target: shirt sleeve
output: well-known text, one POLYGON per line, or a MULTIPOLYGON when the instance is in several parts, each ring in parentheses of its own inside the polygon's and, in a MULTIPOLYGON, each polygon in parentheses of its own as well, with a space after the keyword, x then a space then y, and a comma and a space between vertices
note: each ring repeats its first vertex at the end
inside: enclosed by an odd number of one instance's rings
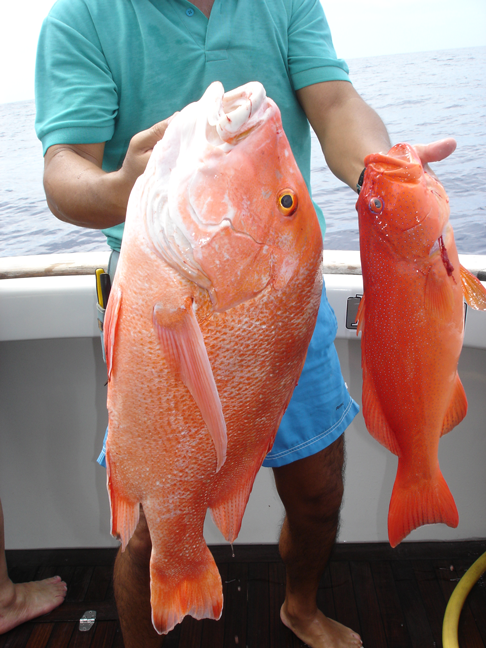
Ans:
POLYGON ((290 75, 295 92, 306 86, 320 82, 337 80, 350 81, 348 74, 349 70, 344 60, 338 59, 335 52, 329 27, 320 0, 293 0, 291 17, 288 36, 289 40, 289 50, 288 59, 290 75))
POLYGON ((42 26, 37 49, 35 89, 36 101, 36 132, 43 145, 44 155, 48 147, 56 144, 103 143, 112 137, 118 108, 117 88, 106 61, 89 11, 84 2, 73 0, 64 1, 60 0, 54 6, 42 26))

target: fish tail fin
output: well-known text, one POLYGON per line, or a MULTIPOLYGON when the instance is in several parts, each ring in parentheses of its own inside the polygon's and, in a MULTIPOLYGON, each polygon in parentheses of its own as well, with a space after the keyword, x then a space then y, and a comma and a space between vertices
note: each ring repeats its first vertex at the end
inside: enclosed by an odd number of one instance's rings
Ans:
POLYGON ((169 575, 158 563, 157 553, 153 549, 151 561, 151 596, 152 620, 154 627, 159 634, 168 634, 187 614, 197 619, 209 618, 217 620, 221 616, 223 605, 222 583, 221 578, 213 556, 205 545, 198 555, 197 563, 193 559, 187 569, 179 568, 169 575))
POLYGON ((109 474, 109 462, 107 462, 107 473, 108 488, 111 510, 111 534, 121 540, 122 546, 122 551, 124 551, 138 524, 140 515, 140 509, 139 502, 134 502, 119 494, 109 474))
POLYGON ((413 530, 426 524, 443 523, 454 528, 458 526, 459 519, 457 509, 453 497, 439 468, 437 468, 436 475, 425 484, 421 480, 411 484, 409 480, 405 481, 404 476, 405 471, 400 468, 400 461, 390 503, 388 518, 388 531, 390 546, 395 547, 413 530))

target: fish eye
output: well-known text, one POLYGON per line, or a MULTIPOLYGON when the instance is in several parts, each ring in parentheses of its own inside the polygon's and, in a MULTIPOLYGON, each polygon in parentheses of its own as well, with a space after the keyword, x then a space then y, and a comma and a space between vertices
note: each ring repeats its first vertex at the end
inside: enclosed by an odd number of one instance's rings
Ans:
POLYGON ((369 205, 370 210, 374 213, 378 214, 382 212, 384 205, 383 201, 379 198, 375 197, 370 200, 369 205))
POLYGON ((297 197, 293 191, 289 189, 284 189, 278 196, 278 206, 280 210, 284 216, 291 216, 295 211, 297 207, 297 197))

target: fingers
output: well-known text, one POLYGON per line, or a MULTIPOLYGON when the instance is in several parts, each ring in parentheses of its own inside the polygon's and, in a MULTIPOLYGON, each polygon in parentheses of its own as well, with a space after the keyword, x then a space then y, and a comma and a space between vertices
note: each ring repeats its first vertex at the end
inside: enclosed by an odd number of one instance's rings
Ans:
POLYGON ((426 145, 422 144, 413 145, 424 165, 433 162, 441 161, 453 153, 457 145, 456 141, 452 138, 448 138, 436 141, 426 145))
POLYGON ((164 136, 170 122, 177 113, 170 117, 155 124, 151 127, 134 135, 131 140, 120 173, 129 193, 132 188, 137 178, 144 172, 154 147, 164 136))
POLYGON ((151 152, 157 142, 163 138, 169 124, 177 113, 174 113, 174 115, 162 121, 155 124, 148 129, 140 132, 133 137, 130 144, 134 153, 145 154, 143 153, 151 152))
POLYGON ((152 149, 156 143, 162 139, 166 131, 168 126, 176 115, 178 114, 178 111, 168 118, 164 120, 153 125, 147 132, 150 138, 153 142, 152 149))

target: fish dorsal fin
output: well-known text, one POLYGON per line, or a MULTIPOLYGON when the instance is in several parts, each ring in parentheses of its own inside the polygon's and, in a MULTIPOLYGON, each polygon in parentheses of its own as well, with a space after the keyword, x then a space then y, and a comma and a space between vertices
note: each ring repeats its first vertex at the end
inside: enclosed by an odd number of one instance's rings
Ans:
POLYGON ((469 306, 476 310, 486 310, 486 290, 480 281, 474 275, 461 265, 460 268, 460 273, 464 297, 469 306))
POLYGON ((366 367, 365 353, 362 352, 363 385, 362 392, 362 396, 363 416, 369 433, 382 445, 395 455, 400 456, 400 449, 395 435, 387 421, 383 412, 376 390, 373 380, 366 367))
POLYGON ((465 392, 459 376, 456 373, 454 388, 449 406, 444 419, 441 435, 442 436, 449 432, 465 418, 467 411, 467 400, 465 392))
POLYGON ((447 274, 444 269, 440 256, 437 261, 432 264, 427 275, 425 286, 425 307, 430 314, 438 318, 450 318, 452 312, 454 308, 454 291, 452 283, 454 281, 454 277, 447 274))
POLYGON ((365 313, 365 295, 363 294, 360 300, 357 313, 355 322, 357 323, 357 334, 364 331, 365 313))
POLYGON ((104 341, 106 360, 107 365, 108 379, 112 378, 111 377, 113 366, 113 356, 115 344, 115 335, 122 298, 121 290, 117 287, 111 290, 105 315, 104 322, 104 341))
POLYGON ((227 436, 226 425, 218 392, 201 330, 192 307, 192 300, 189 299, 185 305, 173 308, 159 303, 155 304, 153 311, 153 324, 166 360, 172 369, 180 378, 189 390, 199 408, 215 446, 217 458, 217 472, 225 462, 227 445, 227 436))

